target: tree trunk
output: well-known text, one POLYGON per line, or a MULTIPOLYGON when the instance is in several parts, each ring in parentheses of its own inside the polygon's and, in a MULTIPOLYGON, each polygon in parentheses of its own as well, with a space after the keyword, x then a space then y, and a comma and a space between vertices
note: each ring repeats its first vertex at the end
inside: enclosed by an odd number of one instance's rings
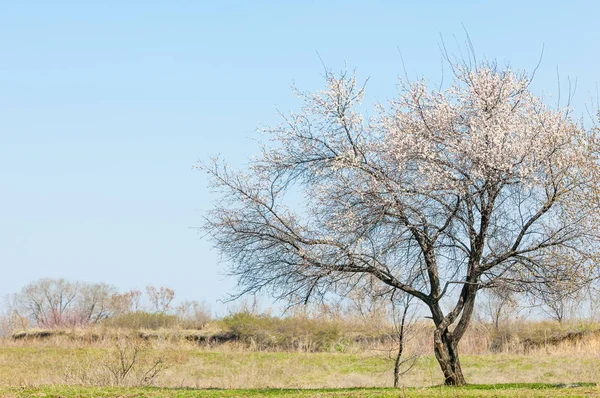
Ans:
POLYGON ((434 332, 434 350, 436 358, 444 375, 446 385, 462 386, 466 383, 461 367, 458 352, 458 343, 466 331, 472 317, 477 290, 476 277, 468 277, 467 283, 463 285, 461 295, 455 308, 445 317, 444 317, 438 302, 430 307, 436 328, 434 332), (459 318, 452 331, 448 328, 459 318))
POLYGON ((458 386, 465 385, 466 383, 460 364, 457 347, 457 342, 452 334, 447 328, 442 330, 436 328, 434 335, 434 350, 436 358, 440 366, 445 378, 445 384, 458 386))

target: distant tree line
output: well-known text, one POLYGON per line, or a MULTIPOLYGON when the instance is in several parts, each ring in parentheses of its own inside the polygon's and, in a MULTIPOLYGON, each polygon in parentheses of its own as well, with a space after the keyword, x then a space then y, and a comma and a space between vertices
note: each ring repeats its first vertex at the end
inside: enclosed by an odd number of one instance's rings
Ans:
POLYGON ((196 301, 184 301, 174 306, 175 291, 166 287, 147 286, 143 292, 137 289, 119 293, 115 287, 106 283, 93 283, 44 278, 31 283, 22 288, 19 292, 6 297, 2 330, 26 329, 32 327, 51 329, 56 328, 87 327, 112 318, 117 318, 140 313, 171 316, 190 321, 197 321, 198 325, 205 323, 210 317, 210 312, 205 305, 196 301))

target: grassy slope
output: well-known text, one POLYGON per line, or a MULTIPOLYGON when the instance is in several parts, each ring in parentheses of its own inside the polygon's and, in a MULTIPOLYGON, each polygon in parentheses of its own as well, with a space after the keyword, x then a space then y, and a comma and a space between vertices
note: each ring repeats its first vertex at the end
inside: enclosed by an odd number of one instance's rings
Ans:
POLYGON ((357 389, 323 389, 301 390, 287 389, 239 390, 226 390, 212 389, 204 390, 182 389, 138 388, 100 388, 78 387, 60 387, 56 386, 33 389, 29 388, 0 388, 0 397, 60 397, 64 398, 81 397, 126 397, 147 398, 170 397, 188 398, 195 397, 217 398, 244 397, 259 397, 263 396, 292 398, 299 397, 328 397, 344 398, 355 397, 359 398, 390 397, 581 397, 600 396, 600 389, 595 385, 586 385, 563 387, 547 384, 505 384, 503 385, 472 385, 461 388, 437 387, 418 389, 379 389, 375 388, 357 389))

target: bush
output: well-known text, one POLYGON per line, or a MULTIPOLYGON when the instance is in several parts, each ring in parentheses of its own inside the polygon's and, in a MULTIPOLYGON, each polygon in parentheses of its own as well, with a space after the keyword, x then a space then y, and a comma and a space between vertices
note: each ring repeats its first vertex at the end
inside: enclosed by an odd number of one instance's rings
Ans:
POLYGON ((253 345, 260 349, 268 348, 289 349, 296 349, 312 351, 328 351, 333 349, 341 350, 344 344, 339 322, 297 317, 278 318, 263 314, 257 315, 247 312, 239 312, 228 316, 222 319, 221 323, 225 332, 231 334, 234 339, 253 345))
POLYGON ((158 313, 150 313, 142 311, 137 311, 135 312, 127 313, 107 319, 101 324, 108 327, 120 328, 132 330, 150 329, 153 330, 168 328, 172 328, 176 326, 178 322, 176 315, 170 315, 158 313))

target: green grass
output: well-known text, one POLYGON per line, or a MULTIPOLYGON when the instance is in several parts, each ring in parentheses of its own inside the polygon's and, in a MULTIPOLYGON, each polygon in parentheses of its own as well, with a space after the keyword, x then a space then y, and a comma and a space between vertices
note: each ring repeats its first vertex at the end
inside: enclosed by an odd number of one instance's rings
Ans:
POLYGON ((165 397, 188 398, 196 397, 217 398, 250 397, 284 397, 291 398, 300 397, 335 398, 416 397, 543 397, 583 397, 600 396, 600 390, 597 385, 591 383, 566 386, 559 386, 552 384, 512 384, 470 385, 458 388, 441 386, 425 388, 411 388, 401 389, 379 388, 314 389, 234 389, 230 390, 218 389, 113 388, 73 387, 65 387, 57 386, 38 388, 0 388, 0 397, 57 397, 65 398, 86 397, 153 398, 165 397))

